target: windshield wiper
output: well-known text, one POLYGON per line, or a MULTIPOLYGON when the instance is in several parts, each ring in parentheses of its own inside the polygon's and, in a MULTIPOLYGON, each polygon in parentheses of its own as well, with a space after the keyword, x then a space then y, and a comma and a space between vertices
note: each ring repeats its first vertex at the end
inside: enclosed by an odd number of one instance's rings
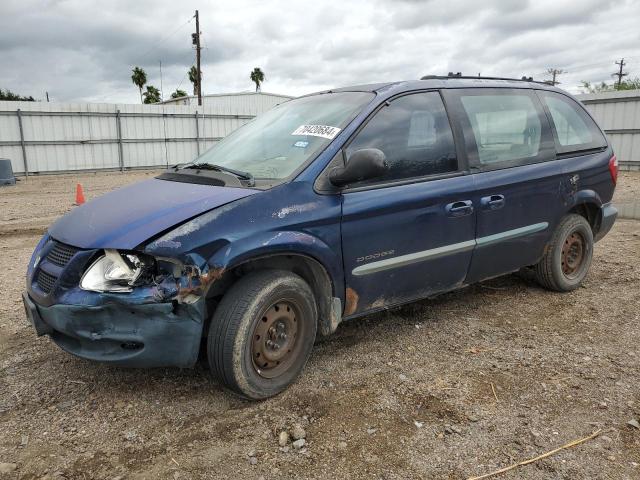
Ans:
POLYGON ((251 173, 230 168, 219 165, 207 163, 194 163, 183 168, 187 169, 194 169, 209 170, 218 171, 231 174, 239 178, 247 181, 249 187, 255 186, 255 179, 251 173))

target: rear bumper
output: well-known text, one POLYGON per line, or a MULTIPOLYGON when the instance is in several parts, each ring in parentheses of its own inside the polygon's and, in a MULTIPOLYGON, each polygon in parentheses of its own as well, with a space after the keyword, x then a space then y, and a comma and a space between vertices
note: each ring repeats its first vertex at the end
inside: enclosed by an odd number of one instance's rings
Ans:
POLYGON ((187 305, 166 303, 131 305, 108 304, 103 306, 59 305, 44 307, 36 304, 25 292, 23 298, 27 315, 38 335, 47 334, 60 348, 80 358, 129 367, 192 367, 197 361, 203 327, 204 311, 203 300, 187 305))
POLYGON ((601 218, 600 227, 598 231, 595 236, 595 241, 599 241, 610 231, 614 224, 618 214, 618 210, 610 203, 602 205, 601 210, 602 215, 601 218))

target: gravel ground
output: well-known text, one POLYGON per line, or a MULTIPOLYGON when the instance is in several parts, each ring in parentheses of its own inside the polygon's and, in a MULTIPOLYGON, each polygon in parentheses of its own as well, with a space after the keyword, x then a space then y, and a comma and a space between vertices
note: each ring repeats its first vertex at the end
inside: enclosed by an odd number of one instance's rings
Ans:
POLYGON ((614 202, 619 203, 640 202, 640 172, 634 172, 619 172, 619 178, 614 197, 614 202))
MULTIPOLYGON (((45 338, 37 338, 25 321, 20 299, 26 263, 39 237, 34 231, 71 207, 76 181, 82 181, 88 198, 150 173, 40 177, 0 190, 0 280, 5 300, 0 303, 0 478, 134 479, 153 478, 224 478, 269 479, 308 478, 461 479, 481 474, 542 453, 600 430, 597 438, 501 476, 506 479, 640 479, 640 431, 626 422, 640 419, 640 352, 637 347, 640 336, 640 222, 620 221, 596 248, 593 266, 583 288, 569 294, 548 293, 526 278, 510 275, 412 305, 341 325, 333 337, 318 344, 301 379, 280 397, 259 403, 244 402, 220 389, 203 366, 193 369, 125 370, 79 360, 63 352, 45 338), (299 449, 277 443, 281 431, 293 431, 295 424, 303 428, 306 444, 299 449)), ((615 201, 640 200, 640 174, 622 173, 615 201)))
POLYGON ((102 172, 68 175, 45 175, 19 178, 19 182, 14 186, 0 188, 0 234, 12 232, 31 233, 42 233, 57 218, 73 208, 76 192, 76 184, 80 183, 83 187, 85 198, 89 200, 104 193, 132 182, 143 180, 158 174, 158 171, 143 170, 123 173, 119 172, 102 172))

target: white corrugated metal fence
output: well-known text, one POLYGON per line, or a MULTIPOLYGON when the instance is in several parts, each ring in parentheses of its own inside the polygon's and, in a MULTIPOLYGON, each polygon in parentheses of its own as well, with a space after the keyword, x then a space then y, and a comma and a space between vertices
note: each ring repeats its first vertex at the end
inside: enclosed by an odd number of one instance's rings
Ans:
MULTIPOLYGON (((200 153, 258 114, 287 98, 275 96, 258 101, 250 95, 228 99, 222 98, 204 106, 90 104, 66 104, 31 102, 0 102, 0 158, 10 158, 15 173, 47 173, 80 170, 156 167, 191 161, 200 153)), ((608 135, 614 147, 622 169, 640 170, 640 90, 587 94, 578 96, 608 135)))
POLYGON ((622 170, 640 170, 640 90, 631 90, 629 91, 619 91, 580 95, 576 96, 586 107, 606 133, 612 144, 622 170))
MULTIPOLYGON (((166 166, 189 161, 259 113, 253 103, 238 102, 234 105, 188 106, 163 105, 67 104, 30 102, 0 102, 0 158, 9 158, 15 174, 48 173, 79 170, 140 168, 166 166)), ((265 105, 265 110, 273 105, 265 105)))

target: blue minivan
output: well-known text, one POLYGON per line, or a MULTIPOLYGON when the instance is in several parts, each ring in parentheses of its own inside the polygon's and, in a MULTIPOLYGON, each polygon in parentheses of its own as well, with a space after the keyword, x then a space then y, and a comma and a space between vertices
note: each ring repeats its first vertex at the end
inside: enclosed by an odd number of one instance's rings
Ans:
POLYGON ((297 378, 309 357, 317 335, 330 335, 344 321, 529 267, 543 287, 563 293, 577 288, 588 273, 595 243, 610 230, 618 213, 611 203, 617 177, 617 160, 603 132, 580 104, 563 90, 530 80, 429 76, 419 80, 342 88, 305 96, 283 103, 238 129, 191 163, 172 167, 157 177, 116 190, 73 210, 53 224, 38 244, 27 268, 27 290, 23 296, 27 316, 39 335, 47 335, 65 351, 86 359, 133 367, 192 366, 205 355, 213 375, 229 389, 251 400, 277 395, 297 378))

